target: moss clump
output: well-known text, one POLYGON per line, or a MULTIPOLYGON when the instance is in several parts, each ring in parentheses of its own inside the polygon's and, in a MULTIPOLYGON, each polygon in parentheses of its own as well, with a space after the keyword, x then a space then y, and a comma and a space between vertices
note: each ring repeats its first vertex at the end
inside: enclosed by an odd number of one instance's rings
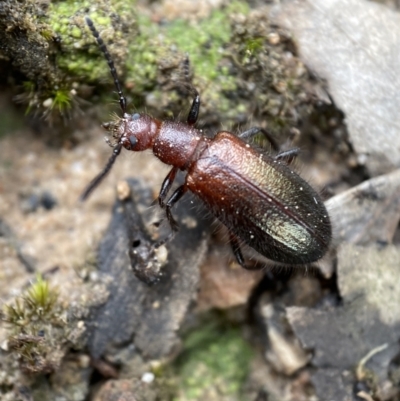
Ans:
POLYGON ((286 138, 292 133, 292 129, 300 126, 304 115, 308 114, 313 108, 312 97, 309 92, 310 84, 310 77, 303 63, 297 58, 295 46, 288 32, 276 26, 272 25, 268 18, 268 14, 265 9, 251 11, 247 16, 239 15, 233 15, 231 19, 232 37, 227 49, 228 53, 232 55, 232 60, 236 68, 237 91, 231 93, 231 99, 249 104, 254 125, 266 126, 271 131, 281 134, 286 138))
POLYGON ((10 335, 8 339, 8 348, 18 359, 23 370, 32 373, 47 373, 56 369, 59 365, 64 354, 63 348, 65 347, 65 330, 66 322, 63 311, 58 299, 58 291, 50 286, 39 274, 35 281, 23 296, 16 298, 12 303, 4 305, 3 310, 3 320, 8 324, 10 331, 10 335))
POLYGON ((208 18, 195 22, 178 19, 159 26, 144 16, 139 17, 138 22, 141 34, 130 43, 126 68, 126 80, 136 105, 146 105, 149 112, 158 117, 174 117, 188 110, 192 94, 185 89, 185 84, 192 84, 201 93, 202 103, 200 123, 203 128, 219 129, 223 127, 231 130, 248 124, 266 126, 272 131, 282 133, 285 138, 300 124, 303 115, 312 110, 311 97, 305 89, 309 79, 306 69, 295 54, 295 47, 289 35, 281 29, 271 25, 265 9, 250 12, 246 2, 232 2, 229 6, 214 10, 208 18), (182 61, 186 58, 185 53, 189 56, 192 75, 185 77, 182 68, 182 61), (143 90, 152 92, 151 96, 144 97, 143 90))
POLYGON ((124 6, 122 2, 115 1, 111 3, 107 2, 98 2, 94 8, 93 3, 89 1, 52 2, 48 14, 48 23, 61 40, 60 44, 62 52, 57 55, 57 65, 70 77, 76 77, 77 82, 88 83, 107 81, 111 80, 107 64, 85 22, 84 18, 87 14, 93 21, 102 38, 105 42, 118 70, 122 70, 127 57, 127 44, 131 37, 137 34, 136 16, 133 3, 131 9, 124 6))
POLYGON ((203 328, 191 334, 186 338, 184 346, 185 351, 179 358, 175 364, 176 372, 179 378, 179 395, 175 400, 222 400, 226 399, 233 400, 239 400, 242 386, 247 376, 250 362, 253 355, 251 348, 243 339, 236 328, 207 325, 203 328))
POLYGON ((227 8, 213 11, 210 17, 195 24, 182 20, 178 20, 171 23, 165 31, 165 35, 168 42, 173 43, 178 46, 180 51, 189 54, 192 67, 195 75, 205 80, 211 81, 221 78, 221 73, 220 64, 225 56, 224 49, 229 42, 231 37, 230 15, 239 12, 248 13, 248 8, 244 3, 236 2, 232 2, 227 8))
POLYGON ((226 66, 226 55, 225 50, 231 38, 230 14, 241 12, 248 12, 248 5, 244 2, 232 2, 226 7, 214 10, 208 18, 195 22, 179 19, 160 25, 154 23, 147 16, 138 16, 140 34, 129 43, 128 57, 126 61, 126 82, 136 106, 142 106, 146 103, 148 111, 155 116, 163 118, 172 118, 188 111, 192 96, 191 84, 200 92, 202 100, 201 124, 209 127, 219 120, 225 120, 226 112, 231 111, 234 115, 236 108, 241 105, 233 105, 225 95, 225 91, 234 91, 236 87, 235 79, 230 70, 226 66), (184 63, 188 56, 190 63, 190 71, 185 71, 184 63), (143 91, 153 93, 145 98, 143 91))
MULTIPOLYGON (((40 14, 37 5, 26 0, 19 2, 12 0, 13 7, 7 15, 13 15, 14 8, 28 10, 24 18, 12 23, 23 25, 24 30, 13 31, 16 56, 20 59, 19 64, 11 50, 9 56, 34 87, 25 91, 19 99, 28 104, 28 110, 53 121, 57 116, 73 115, 81 97, 90 97, 92 88, 99 96, 100 101, 104 101, 104 86, 107 93, 107 104, 113 93, 113 84, 108 66, 84 20, 85 15, 90 16, 112 56, 128 101, 137 107, 146 107, 148 112, 158 118, 183 118, 190 106, 194 86, 201 93, 202 105, 199 125, 206 129, 241 129, 250 125, 268 127, 271 131, 284 132, 285 137, 299 126, 303 117, 312 111, 311 97, 305 88, 310 87, 308 72, 295 55, 295 47, 289 35, 269 22, 267 8, 249 12, 248 2, 232 1, 227 6, 216 9, 205 19, 196 21, 176 20, 158 24, 145 15, 136 15, 135 2, 118 0, 93 2, 88 0, 53 2, 40 14), (190 74, 181 67, 188 54, 190 61, 190 74), (25 59, 36 60, 33 64, 24 63, 25 59), (36 42, 30 38, 39 31, 36 42), (17 52, 25 48, 24 56, 17 52)), ((5 43, 12 40, 6 36, 5 43)))
POLYGON ((2 56, 14 67, 8 71, 13 74, 19 90, 17 100, 27 105, 27 113, 32 113, 52 123, 58 122, 59 118, 73 113, 79 102, 75 101, 80 94, 81 88, 98 81, 109 79, 109 72, 105 63, 99 63, 100 55, 93 38, 85 25, 84 16, 89 14, 101 30, 105 30, 103 37, 107 42, 110 38, 114 44, 110 49, 118 69, 126 57, 127 39, 136 26, 132 2, 128 5, 124 2, 116 0, 110 2, 101 0, 95 4, 88 1, 69 1, 45 3, 35 2, 31 0, 6 0, 2 6, 0 12, 0 41, 2 45, 2 56), (96 49, 95 57, 88 56, 88 49, 96 49), (29 88, 21 82, 30 82, 29 88))

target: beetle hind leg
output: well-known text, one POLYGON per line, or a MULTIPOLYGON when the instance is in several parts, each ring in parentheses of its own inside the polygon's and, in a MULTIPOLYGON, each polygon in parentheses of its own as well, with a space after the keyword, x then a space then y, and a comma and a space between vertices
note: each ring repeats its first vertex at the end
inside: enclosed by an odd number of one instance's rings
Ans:
POLYGON ((229 241, 234 255, 239 265, 240 265, 245 268, 245 263, 244 259, 240 246, 239 241, 235 235, 230 232, 229 235, 229 241))
POLYGON ((229 232, 229 241, 234 255, 239 265, 243 268, 247 270, 258 270, 264 266, 259 264, 253 262, 249 264, 245 262, 245 260, 242 253, 240 245, 240 241, 237 236, 230 231, 229 232))

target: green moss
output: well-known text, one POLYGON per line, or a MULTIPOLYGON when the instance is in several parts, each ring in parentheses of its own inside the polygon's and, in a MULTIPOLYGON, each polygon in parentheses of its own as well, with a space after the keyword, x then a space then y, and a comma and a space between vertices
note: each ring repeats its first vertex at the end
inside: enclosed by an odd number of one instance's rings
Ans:
MULTIPOLYGON (((248 4, 244 2, 232 2, 229 6, 213 11, 209 18, 194 22, 178 19, 162 25, 155 24, 147 16, 138 16, 140 34, 130 41, 126 64, 127 73, 125 81, 131 90, 135 104, 140 105, 143 101, 143 92, 153 91, 152 99, 158 98, 159 110, 155 110, 156 114, 162 110, 162 118, 170 118, 179 114, 189 106, 190 98, 182 103, 182 96, 175 98, 170 90, 185 86, 186 78, 182 70, 183 61, 187 55, 189 56, 191 72, 193 72, 193 84, 201 94, 203 100, 202 107, 202 114, 206 115, 212 110, 211 119, 215 118, 215 113, 222 114, 229 113, 228 119, 232 117, 237 119, 236 102, 225 95, 237 90, 237 80, 223 62, 227 55, 225 50, 232 36, 230 17, 233 13, 248 13, 248 4), (158 90, 161 86, 165 92, 158 90)), ((186 96, 191 97, 191 93, 186 96)))
POLYGON ((30 308, 35 311, 42 316, 52 313, 54 307, 57 301, 58 296, 58 292, 50 287, 48 282, 44 280, 41 275, 37 275, 36 280, 27 291, 25 299, 30 308))
POLYGON ((57 56, 57 65, 71 77, 75 77, 82 82, 90 83, 110 80, 109 70, 106 62, 100 62, 104 57, 98 49, 96 42, 84 21, 84 17, 88 14, 106 43, 118 68, 122 58, 126 56, 126 49, 122 41, 121 25, 114 24, 109 15, 119 14, 122 21, 129 21, 123 23, 132 25, 130 29, 134 30, 135 24, 135 18, 134 7, 128 9, 125 3, 116 1, 112 3, 112 8, 108 2, 98 2, 94 8, 91 1, 68 1, 64 2, 52 2, 49 9, 49 24, 62 40, 61 45, 64 51, 57 56), (89 14, 85 10, 90 10, 89 14), (129 10, 129 15, 125 13, 129 10))
POLYGON ((44 280, 41 275, 38 275, 36 280, 26 292, 24 296, 16 299, 14 304, 9 305, 5 305, 5 311, 6 321, 13 325, 20 327, 33 322, 37 322, 42 320, 52 319, 54 310, 58 297, 58 292, 54 289, 50 288, 48 282, 44 280))
POLYGON ((53 31, 49 29, 45 28, 40 31, 40 35, 47 41, 50 42, 53 38, 53 31))
POLYGON ((264 41, 266 41, 262 38, 250 38, 245 41, 245 43, 246 51, 251 54, 257 53, 261 51, 264 47, 264 41))
POLYGON ((177 20, 171 23, 166 30, 165 34, 167 39, 178 46, 179 50, 183 52, 187 52, 190 56, 191 63, 196 75, 209 80, 213 80, 220 77, 222 71, 219 68, 219 63, 225 55, 223 50, 224 45, 228 43, 231 37, 231 31, 229 15, 237 12, 248 13, 248 5, 243 2, 233 2, 226 8, 214 11, 209 18, 203 20, 196 24, 191 24, 190 22, 182 20, 177 20))
POLYGON ((98 93, 104 83, 109 91, 113 84, 108 66, 96 42, 84 21, 87 11, 105 43, 112 57, 121 80, 125 85, 124 92, 138 105, 142 104, 146 93, 162 88, 158 110, 148 110, 156 113, 162 110, 161 117, 173 116, 180 112, 184 105, 181 98, 169 98, 173 82, 172 76, 181 66, 185 53, 189 54, 194 77, 194 84, 201 92, 203 100, 203 111, 207 112, 207 107, 215 111, 218 104, 220 114, 228 111, 235 116, 234 105, 223 94, 236 91, 237 84, 235 79, 221 61, 226 56, 224 50, 232 35, 229 16, 233 13, 248 12, 248 5, 244 2, 233 2, 226 7, 214 11, 209 18, 193 23, 181 20, 177 20, 164 25, 156 24, 147 17, 135 15, 135 2, 115 0, 111 2, 101 0, 94 5, 89 0, 77 1, 69 1, 50 2, 46 15, 37 17, 42 25, 40 30, 42 37, 51 44, 53 38, 59 38, 57 46, 49 46, 53 54, 48 57, 41 57, 40 60, 56 60, 57 69, 49 66, 47 75, 41 84, 26 90, 18 99, 28 104, 27 112, 43 113, 46 119, 53 121, 57 113, 61 115, 73 108, 75 104, 70 96, 72 88, 76 88, 78 97, 80 85, 93 85, 98 93), (137 21, 139 17, 140 35, 137 21))
POLYGON ((10 333, 8 340, 8 345, 11 352, 12 351, 19 361, 22 369, 32 373, 37 372, 49 372, 54 370, 59 364, 63 355, 62 348, 62 343, 66 341, 64 327, 66 323, 63 317, 63 309, 59 303, 58 298, 58 291, 50 286, 48 282, 43 279, 41 275, 38 275, 36 280, 22 296, 15 299, 12 303, 4 305, 3 310, 3 319, 8 325, 10 333))
POLYGON ((57 110, 60 114, 64 114, 66 112, 71 108, 71 104, 72 100, 71 98, 70 91, 60 89, 55 92, 51 108, 57 110))
POLYGON ((249 364, 253 354, 251 349, 241 336, 238 329, 211 325, 207 325, 200 330, 194 332, 187 337, 184 344, 185 351, 176 363, 176 369, 180 382, 180 395, 176 400, 202 400, 213 388, 223 400, 226 396, 234 397, 228 399, 240 399, 240 391, 248 373, 249 364))
POLYGON ((85 23, 84 18, 89 10, 89 14, 108 46, 118 70, 123 70, 122 64, 126 59, 127 46, 125 42, 136 29, 134 7, 134 1, 129 2, 116 0, 110 2, 101 0, 95 4, 89 1, 69 1, 50 2, 45 14, 38 6, 26 7, 27 2, 18 3, 6 14, 10 16, 1 26, 22 26, 26 28, 18 31, 18 35, 8 35, 7 32, 12 30, 3 29, 7 48, 13 49, 10 58, 26 60, 17 62, 26 81, 33 83, 29 87, 24 84, 24 91, 17 96, 19 102, 27 104, 27 113, 33 113, 52 123, 58 121, 60 116, 64 117, 66 113, 73 115, 74 109, 79 102, 73 102, 74 98, 79 95, 80 88, 89 85, 99 86, 99 82, 111 82, 108 66, 98 48, 97 44, 85 23), (14 16, 23 16, 18 20, 14 16))
POLYGON ((72 29, 70 33, 71 37, 75 38, 76 39, 80 39, 82 36, 82 31, 78 28, 76 27, 72 29))
POLYGON ((129 43, 129 49, 127 53, 126 64, 127 76, 126 81, 132 89, 132 93, 136 94, 140 96, 145 90, 154 89, 156 83, 158 60, 162 51, 157 42, 153 41, 145 34, 139 34, 129 43))
MULTIPOLYGON (((102 101, 105 97, 102 92, 113 93, 113 83, 107 63, 84 20, 88 12, 111 55, 128 101, 138 107, 146 106, 148 112, 158 118, 173 118, 187 114, 193 93, 188 84, 192 85, 201 93, 202 105, 199 124, 206 128, 218 129, 222 126, 226 129, 236 130, 241 125, 248 126, 250 119, 254 125, 267 126, 273 130, 290 131, 290 127, 296 125, 295 116, 300 114, 304 108, 297 98, 308 99, 302 88, 301 69, 287 55, 293 48, 289 37, 276 27, 272 27, 265 12, 249 12, 248 2, 234 1, 227 6, 216 9, 206 18, 196 21, 176 20, 158 24, 145 15, 136 15, 135 1, 101 0, 95 4, 88 0, 76 1, 69 0, 50 3, 46 17, 41 17, 41 38, 51 51, 49 56, 29 53, 29 59, 38 61, 30 64, 35 65, 47 59, 40 83, 19 98, 28 104, 28 110, 43 115, 52 121, 57 114, 62 115, 66 112, 72 115, 76 104, 75 96, 91 96, 88 87, 92 87, 98 96, 96 101, 102 101), (186 53, 189 57, 192 75, 182 73, 186 53), (52 45, 54 39, 49 41, 50 33, 61 40, 52 45), (47 106, 52 98, 52 107, 47 106), (55 60, 57 68, 50 62, 55 60)), ((29 75, 27 81, 40 82, 29 75)))

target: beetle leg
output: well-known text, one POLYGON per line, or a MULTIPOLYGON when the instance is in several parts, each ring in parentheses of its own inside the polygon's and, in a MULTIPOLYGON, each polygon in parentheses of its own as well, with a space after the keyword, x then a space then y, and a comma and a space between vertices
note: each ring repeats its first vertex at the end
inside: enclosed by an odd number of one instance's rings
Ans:
POLYGON ((158 201, 161 208, 164 208, 165 204, 164 203, 165 198, 171 187, 174 181, 178 168, 174 167, 173 167, 165 178, 162 184, 158 198, 158 201))
POLYGON ((237 261, 242 267, 245 267, 245 263, 243 255, 241 251, 239 242, 236 236, 230 232, 229 233, 229 240, 232 250, 237 261))
POLYGON ((187 117, 187 124, 192 127, 197 121, 199 115, 200 105, 200 96, 198 92, 194 86, 190 82, 190 61, 187 53, 181 64, 184 76, 184 82, 179 83, 179 86, 183 86, 186 90, 193 94, 194 96, 190 110, 187 117))
POLYGON ((256 264, 252 264, 250 265, 246 264, 241 250, 239 240, 233 233, 229 231, 229 241, 234 255, 239 265, 243 268, 247 270, 257 270, 261 268, 261 266, 256 264))
POLYGON ((263 128, 259 127, 253 127, 239 134, 238 137, 241 139, 247 139, 261 132, 270 143, 272 147, 275 151, 279 151, 279 146, 271 133, 263 128))
POLYGON ((165 206, 166 212, 167 217, 173 231, 177 231, 179 226, 177 222, 173 217, 171 211, 171 209, 179 200, 185 193, 187 191, 187 187, 186 185, 182 185, 175 190, 167 202, 165 206))
MULTIPOLYGON (((263 134, 271 144, 272 148, 276 151, 278 151, 279 147, 276 141, 270 132, 260 127, 254 127, 250 129, 243 132, 239 134, 239 138, 246 139, 251 137, 259 133, 263 134)), ((275 157, 275 159, 278 160, 286 159, 286 164, 291 164, 294 159, 298 156, 299 152, 298 148, 288 150, 278 153, 275 157)))
POLYGON ((294 159, 298 156, 299 152, 299 148, 294 148, 289 150, 283 151, 277 154, 275 157, 276 160, 280 160, 285 159, 285 160, 287 164, 291 164, 294 159))
POLYGON ((191 126, 195 124, 197 121, 199 113, 200 107, 200 96, 196 89, 195 88, 191 89, 195 91, 195 96, 192 103, 187 119, 187 124, 191 126))

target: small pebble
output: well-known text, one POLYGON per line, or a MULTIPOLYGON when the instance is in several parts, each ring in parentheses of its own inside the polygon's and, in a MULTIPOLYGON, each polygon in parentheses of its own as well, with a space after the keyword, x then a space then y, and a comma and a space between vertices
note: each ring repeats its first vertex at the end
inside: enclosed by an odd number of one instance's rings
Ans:
POLYGON ((150 372, 147 372, 143 374, 141 378, 141 381, 145 383, 152 383, 154 381, 155 377, 155 375, 154 374, 150 372))

